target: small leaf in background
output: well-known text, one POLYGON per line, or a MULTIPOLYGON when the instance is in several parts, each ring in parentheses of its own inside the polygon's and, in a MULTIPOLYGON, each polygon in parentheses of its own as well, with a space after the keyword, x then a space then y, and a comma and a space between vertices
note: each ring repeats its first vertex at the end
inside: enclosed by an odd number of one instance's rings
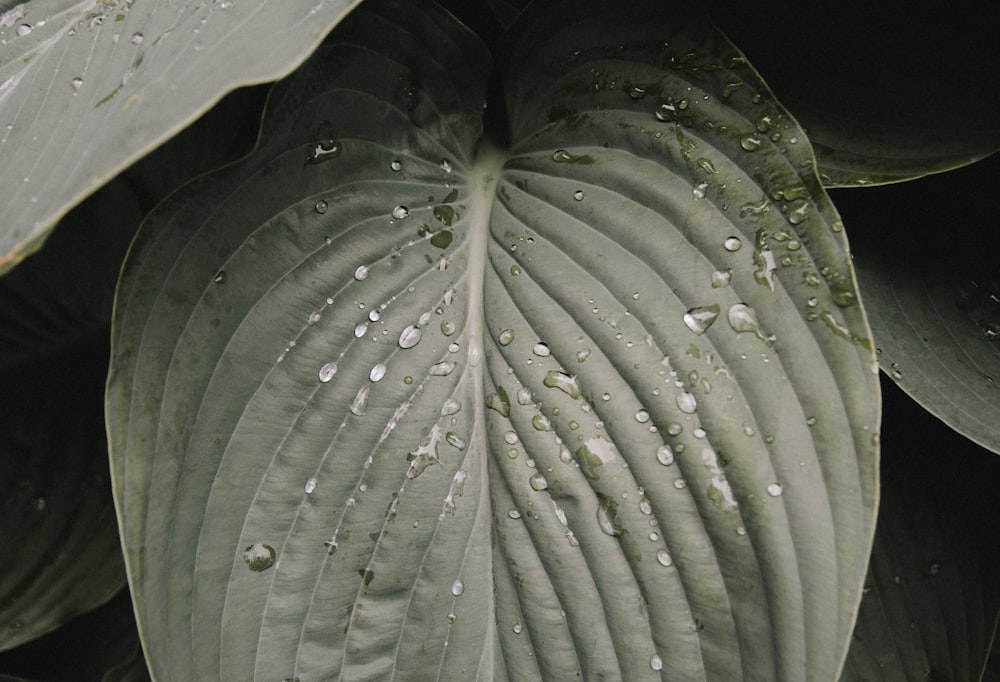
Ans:
POLYGON ((842 682, 876 682, 892 680, 981 680, 988 682, 1000 679, 1000 665, 995 650, 1000 604, 1000 537, 992 520, 995 514, 993 487, 1000 460, 935 420, 927 420, 925 411, 883 377, 887 406, 883 427, 882 500, 869 574, 842 682))
POLYGON ((1000 434, 996 426, 1000 417, 1000 263, 994 243, 998 240, 1000 204, 995 195, 982 191, 1000 176, 1000 156, 940 177, 897 186, 835 192, 837 201, 853 227, 852 244, 860 285, 871 317, 881 368, 911 397, 958 432, 994 452, 1000 452, 1000 434))
POLYGON ((121 0, 107 2, 35 0, 11 6, 0 17, 0 152, 4 161, 0 172, 0 273, 9 269, 40 246, 55 223, 85 197, 197 118, 229 91, 247 84, 265 82, 285 75, 309 55, 325 34, 358 0, 317 3, 312 0, 290 0, 278 4, 239 0, 134 2, 121 0))
POLYGON ((996 117, 997 101, 992 84, 1000 80, 1000 64, 995 58, 996 36, 1000 23, 992 6, 984 5, 943 12, 940 5, 885 2, 860 8, 849 4, 778 1, 769 3, 766 12, 753 3, 710 2, 714 19, 765 76, 773 90, 807 132, 816 154, 821 178, 826 186, 864 186, 902 181, 956 168, 983 158, 1000 149, 1000 119, 996 117))
POLYGON ((177 192, 151 216, 134 246, 119 285, 107 406, 114 484, 140 629, 157 679, 275 678, 535 679, 560 677, 831 679, 846 656, 873 533, 877 475, 878 390, 873 346, 854 283, 841 223, 815 174, 808 141, 738 51, 698 18, 646 4, 625 9, 566 3, 526 19, 504 54, 511 147, 500 148, 505 130, 481 130, 489 64, 483 45, 434 5, 411 2, 367 2, 306 65, 272 92, 258 148, 245 160, 177 192))

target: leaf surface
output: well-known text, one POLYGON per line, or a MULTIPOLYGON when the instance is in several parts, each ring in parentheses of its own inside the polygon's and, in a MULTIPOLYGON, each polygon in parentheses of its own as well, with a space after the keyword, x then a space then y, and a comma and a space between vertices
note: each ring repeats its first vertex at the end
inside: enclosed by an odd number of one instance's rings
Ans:
POLYGON ((358 0, 315 1, 295 0, 278 4, 238 0, 138 2, 122 0, 98 3, 76 0, 33 0, 12 6, 0 15, 0 151, 4 159, 0 172, 0 270, 5 272, 39 247, 59 218, 109 179, 185 127, 229 91, 239 86, 281 78, 302 61, 328 31, 358 0))
POLYGON ((272 94, 259 148, 247 160, 173 196, 144 227, 119 284, 108 407, 116 495, 139 622, 156 679, 244 678, 279 679, 831 679, 844 659, 867 562, 876 500, 878 405, 874 358, 838 218, 815 175, 807 142, 740 54, 703 21, 646 7, 613 14, 577 3, 528 18, 505 63, 511 146, 480 138, 489 59, 476 39, 431 5, 373 1, 339 27, 334 40, 272 94))
POLYGON ((1000 202, 983 195, 980 188, 998 176, 1000 158, 994 158, 947 175, 894 187, 874 188, 865 192, 839 192, 837 199, 857 227, 853 243, 859 280, 870 312, 882 369, 915 400, 962 435, 995 452, 1000 452, 1000 435, 995 427, 1000 414, 1000 283, 994 249, 996 217, 1000 202))
POLYGON ((1000 150, 1000 132, 991 85, 1000 75, 995 53, 996 13, 986 7, 943 13, 940 7, 887 2, 858 11, 856 7, 828 3, 803 6, 790 0, 772 2, 765 13, 753 4, 710 2, 714 17, 768 79, 768 83, 808 133, 816 155, 820 177, 826 187, 861 187, 906 181, 970 164, 1000 150))

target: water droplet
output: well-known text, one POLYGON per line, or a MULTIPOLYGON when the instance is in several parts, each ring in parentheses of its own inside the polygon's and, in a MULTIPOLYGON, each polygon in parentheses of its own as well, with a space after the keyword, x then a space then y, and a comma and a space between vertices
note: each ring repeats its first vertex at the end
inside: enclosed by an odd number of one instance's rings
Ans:
POLYGON ((213 282, 217 284, 222 284, 226 282, 227 276, 226 272, 224 270, 220 270, 213 278, 213 282))
POLYGON ((510 508, 507 513, 510 519, 521 519, 521 513, 515 508, 510 508))
POLYGON ((673 484, 675 488, 679 490, 684 489, 687 487, 686 481, 683 479, 676 479, 673 484))
POLYGON ((274 565, 275 557, 275 550, 269 545, 260 543, 256 543, 246 548, 243 554, 243 558, 250 570, 256 572, 261 572, 270 568, 274 565))
POLYGON ((412 325, 408 325, 401 333, 398 340, 398 345, 404 349, 408 349, 417 345, 421 338, 422 332, 418 326, 412 325))
POLYGON ((78 90, 83 85, 83 79, 79 77, 76 77, 71 80, 71 84, 74 90, 78 90))
POLYGON ((693 332, 700 335, 705 333, 708 329, 716 320, 720 313, 720 307, 717 303, 712 305, 692 308, 687 311, 683 317, 686 326, 693 332))
POLYGON ((655 110, 655 116, 657 120, 667 122, 676 120, 676 108, 673 104, 667 103, 663 103, 655 110))
POLYGON ((652 670, 657 671, 662 671, 664 664, 662 658, 658 655, 653 655, 650 659, 650 666, 652 670))
POLYGON ((669 445, 663 444, 658 449, 656 454, 658 462, 665 466, 673 465, 674 461, 674 454, 669 445))
POLYGON ((464 449, 466 444, 464 440, 453 431, 448 431, 445 436, 445 439, 448 444, 460 450, 464 449))
POLYGON ((712 288, 724 288, 730 284, 732 276, 732 269, 727 269, 725 270, 718 270, 714 272, 711 277, 711 284, 712 288))
POLYGON ((22 24, 17 27, 16 32, 17 36, 24 36, 30 34, 32 30, 32 26, 28 24, 22 24))
POLYGON ((358 281, 362 281, 366 279, 369 275, 370 271, 368 265, 360 265, 355 271, 354 275, 354 279, 358 281))
POLYGON ((732 236, 727 238, 724 242, 724 247, 727 251, 734 252, 740 250, 742 247, 742 242, 738 237, 732 236))
POLYGON ((620 524, 617 515, 618 509, 618 505, 617 501, 607 496, 598 493, 599 505, 596 514, 598 524, 602 531, 609 535, 616 537, 620 537, 624 534, 625 530, 620 524))
POLYGON ((548 357, 551 355, 551 351, 547 344, 540 342, 535 344, 533 348, 533 352, 536 356, 543 357, 548 357))
POLYGON ((357 324, 354 331, 355 338, 360 338, 364 336, 367 332, 368 326, 368 322, 365 321, 357 324))
POLYGON ((787 207, 787 216, 790 223, 794 225, 800 224, 807 218, 809 210, 809 202, 805 199, 800 199, 790 203, 787 207))
POLYGON ((315 204, 314 208, 317 214, 325 214, 327 211, 329 206, 327 201, 323 200, 318 200, 315 204))
POLYGON ((650 417, 649 412, 643 409, 636 412, 634 416, 635 420, 639 423, 645 423, 649 421, 650 417))
POLYGON ((381 318, 381 313, 377 310, 374 309, 369 312, 368 317, 369 321, 374 322, 378 322, 381 318))
POLYGON ((583 200, 585 195, 583 191, 582 190, 578 190, 574 193, 573 198, 577 201, 581 201, 583 200))
POLYGON ((318 375, 319 381, 323 383, 327 383, 333 378, 337 371, 337 364, 334 362, 330 362, 323 365, 320 369, 318 375))
POLYGON ((672 436, 676 436, 683 432, 683 428, 681 424, 673 422, 667 425, 667 433, 672 436))
POLYGON ((641 497, 638 504, 640 512, 645 515, 652 515, 652 507, 650 502, 646 497, 641 497))
POLYGON ((465 587, 464 582, 460 577, 453 582, 451 589, 452 596, 460 596, 464 593, 465 587))
POLYGON ((548 418, 543 415, 535 415, 532 419, 532 424, 535 429, 539 431, 551 431, 552 427, 550 422, 548 418))
POLYGON ((502 386, 497 388, 496 392, 488 394, 485 401, 487 407, 496 411, 505 417, 508 417, 510 412, 510 402, 505 390, 502 386))
POLYGON ((696 200, 704 198, 708 187, 708 183, 702 183, 692 188, 692 192, 693 196, 696 200))
POLYGON ((559 371, 551 370, 547 372, 542 384, 549 388, 557 388, 565 393, 574 399, 579 398, 581 394, 577 380, 575 376, 571 376, 559 371))
POLYGON ((545 477, 540 472, 536 472, 529 477, 529 484, 532 489, 536 491, 541 491, 548 488, 548 483, 545 477))
POLYGON ((144 38, 142 33, 137 32, 137 33, 132 34, 131 38, 131 42, 136 45, 141 44, 144 38))
POLYGON ((736 533, 741 536, 745 536, 746 535, 746 531, 745 527, 741 526, 740 526, 736 528, 736 533))
POLYGON ((697 408, 697 401, 694 395, 686 391, 682 391, 677 397, 676 402, 679 409, 683 412, 689 414, 693 414, 697 408))
POLYGON ((399 205, 393 208, 391 213, 393 218, 400 220, 407 218, 409 215, 409 209, 405 206, 399 205))
POLYGON ((738 333, 745 332, 752 332, 763 338, 759 326, 755 311, 744 303, 738 303, 731 306, 728 313, 728 320, 731 327, 738 333))
POLYGON ((512 627, 512 629, 515 634, 519 634, 521 633, 523 629, 521 624, 519 623, 515 623, 512 627))
POLYGON ((505 442, 511 445, 515 444, 519 441, 519 437, 515 431, 507 431, 504 435, 505 442))
POLYGON ((510 344, 514 339, 515 335, 514 329, 505 329, 500 332, 499 336, 498 341, 501 346, 506 346, 510 344))
POLYGON ((401 170, 402 164, 399 159, 395 159, 390 162, 390 168, 393 172, 397 172, 401 170))
POLYGON ((367 409, 370 388, 367 384, 359 389, 349 409, 356 416, 363 416, 367 409))
POLYGON ((673 564, 672 559, 669 553, 665 549, 661 549, 657 552, 656 556, 658 563, 665 567, 669 567, 673 564))
POLYGON ((447 158, 443 158, 440 162, 439 167, 446 173, 451 173, 453 169, 451 162, 447 158))
POLYGON ((372 367, 370 371, 369 377, 371 382, 377 382, 381 380, 386 374, 387 368, 385 364, 379 363, 372 367))
POLYGON ((455 323, 449 320, 443 320, 440 325, 441 332, 446 336, 450 336, 455 333, 457 328, 455 323))
POLYGON ((780 484, 775 482, 768 485, 767 490, 768 494, 773 497, 778 497, 782 495, 783 491, 783 486, 780 484))
POLYGON ((749 133, 742 136, 740 140, 740 144, 743 149, 747 151, 756 151, 761 145, 763 141, 760 136, 752 133, 749 133))
POLYGON ((309 494, 313 493, 317 486, 317 482, 315 478, 311 478, 305 483, 304 490, 305 494, 309 494))
POLYGON ((511 266, 510 271, 511 275, 514 276, 518 276, 520 275, 522 271, 520 267, 520 266, 516 265, 516 264, 511 266))
POLYGON ((435 376, 446 376, 452 373, 456 367, 456 363, 452 361, 443 361, 432 366, 429 371, 430 375, 435 376))

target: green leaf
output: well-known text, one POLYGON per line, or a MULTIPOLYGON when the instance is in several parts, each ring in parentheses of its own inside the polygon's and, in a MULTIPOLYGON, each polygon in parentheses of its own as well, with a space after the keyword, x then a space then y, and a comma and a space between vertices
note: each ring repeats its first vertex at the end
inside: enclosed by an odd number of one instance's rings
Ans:
POLYGON ((0 564, 0 651, 13 648, 58 628, 70 619, 105 603, 124 585, 125 575, 112 501, 108 488, 107 456, 100 409, 107 346, 82 347, 0 374, 0 404, 4 404, 4 427, 0 433, 0 485, 5 492, 0 532, 6 558, 0 564))
POLYGON ((116 497, 140 628, 156 679, 274 678, 538 679, 543 678, 832 679, 846 655, 870 548, 876 502, 878 402, 874 357, 837 215, 815 175, 808 142, 739 53, 704 22, 651 5, 596 9, 576 2, 526 17, 505 64, 511 145, 506 149, 480 130, 489 63, 482 45, 435 6, 412 2, 368 2, 311 60, 272 93, 258 149, 244 161, 175 194, 149 219, 133 248, 119 285, 107 406, 116 497))
POLYGON ((882 498, 870 569, 849 656, 841 680, 994 680, 999 669, 995 654, 990 657, 1000 616, 1000 556, 997 529, 983 520, 993 518, 993 487, 1000 461, 934 420, 890 383, 886 390, 887 407, 883 432, 882 498), (961 460, 962 466, 940 467, 942 453, 961 460))
POLYGON ((40 246, 58 218, 105 182, 185 127, 229 91, 243 85, 273 80, 291 72, 315 47, 328 30, 360 0, 340 0, 318 4, 311 0, 265 3, 240 0, 134 2, 126 0, 98 3, 76 0, 33 0, 12 7, 0 16, 0 150, 4 159, 0 178, 0 273, 9 269, 40 246))
POLYGON ((882 369, 915 400, 955 430, 994 452, 1000 452, 1000 438, 996 426, 1000 413, 1000 285, 993 245, 1000 202, 982 195, 981 187, 998 176, 1000 156, 948 175, 896 187, 874 188, 865 192, 839 192, 837 199, 856 227, 852 241, 859 281, 870 313, 882 369))
POLYGON ((940 6, 886 3, 870 6, 861 14, 855 6, 832 3, 779 2, 769 4, 767 13, 751 3, 709 3, 726 33, 743 49, 808 134, 815 150, 821 179, 826 187, 859 187, 904 181, 974 163, 1000 149, 1000 130, 991 86, 1000 76, 995 54, 996 17, 991 10, 943 11, 940 6))

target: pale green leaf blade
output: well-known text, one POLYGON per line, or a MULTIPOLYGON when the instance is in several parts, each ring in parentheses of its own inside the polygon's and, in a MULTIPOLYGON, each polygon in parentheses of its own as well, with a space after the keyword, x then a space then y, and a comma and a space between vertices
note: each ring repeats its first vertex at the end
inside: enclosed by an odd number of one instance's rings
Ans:
POLYGON ((881 368, 911 397, 962 435, 995 452, 1000 452, 1000 435, 996 427, 1000 412, 1000 285, 994 248, 997 200, 982 195, 981 187, 997 176, 1000 158, 994 157, 984 162, 952 173, 894 187, 874 188, 864 193, 840 192, 837 197, 858 227, 854 241, 857 273, 870 312, 881 368))
POLYGON ((438 14, 425 23, 387 2, 378 20, 362 18, 317 60, 344 55, 337 70, 312 63, 272 99, 275 122, 250 160, 174 199, 144 229, 120 284, 108 407, 116 490, 141 626, 157 676, 385 679, 702 678, 758 673, 765 679, 831 678, 843 659, 866 564, 875 503, 877 406, 873 359, 838 220, 810 168, 806 140, 787 156, 737 135, 715 139, 700 126, 719 115, 744 126, 757 89, 776 133, 800 135, 728 45, 648 16, 629 17, 649 33, 610 61, 624 29, 595 32, 591 16, 552 44, 564 56, 582 39, 590 49, 577 72, 561 58, 516 53, 513 73, 530 73, 535 91, 512 89, 515 141, 509 158, 489 143, 472 159, 486 75, 473 44, 438 14), (691 72, 674 73, 661 59, 702 50, 690 69, 721 53, 747 89, 746 101, 692 106, 683 126, 656 119, 650 103, 622 88, 592 90, 591 65, 655 81, 658 95, 691 85, 691 72), (559 93, 558 103, 595 114, 582 125, 562 109, 551 126, 538 93, 559 93), (693 182, 699 172, 718 176, 732 202, 723 208, 717 188, 693 182), (717 303, 722 317, 708 330, 704 311, 717 303), (686 140, 706 149, 688 165, 686 140), (660 54, 665 34, 680 45, 660 54), (430 44, 441 51, 414 60, 430 44))
MULTIPOLYGON (((620 408, 613 389, 600 421, 627 429, 622 450, 628 469, 601 493, 616 501, 636 493, 626 482, 633 476, 649 498, 679 572, 692 623, 705 629, 690 657, 701 657, 707 678, 820 679, 837 674, 851 630, 873 522, 876 488, 877 387, 869 333, 856 294, 839 218, 815 177, 808 142, 740 54, 706 24, 694 22, 678 35, 678 17, 666 23, 659 9, 627 9, 613 23, 605 12, 577 9, 578 24, 563 31, 556 11, 522 39, 532 61, 515 62, 509 78, 515 144, 506 191, 533 230, 574 256, 575 266, 594 277, 587 285, 560 283, 560 270, 519 245, 511 255, 586 332, 564 336, 561 360, 598 407, 604 398, 600 379, 588 377, 591 361, 573 366, 572 350, 602 337, 602 351, 628 385, 620 408), (676 471, 664 470, 654 461, 659 441, 685 449, 676 471), (517 79, 527 63, 542 72, 532 79, 517 79), (561 212, 581 234, 577 236, 555 222, 561 212), (742 528, 752 537, 752 552, 736 530, 742 528), (714 556, 707 564, 691 543, 714 556), (680 480, 690 494, 676 492, 680 480)), ((667 677, 691 675, 690 658, 663 657, 667 677)), ((637 515, 628 537, 646 539, 637 515)), ((655 544, 641 543, 643 557, 656 553, 655 544)), ((532 318, 532 324, 556 317, 552 311, 532 318)), ((654 626, 653 640, 668 649, 654 626)))
POLYGON ((181 130, 229 91, 243 85, 274 80, 300 64, 332 26, 360 0, 339 0, 323 3, 307 0, 273 3, 221 0, 205 3, 177 0, 135 3, 130 0, 103 3, 75 0, 33 0, 12 7, 0 17, 0 152, 5 160, 0 169, 0 273, 10 268, 41 245, 51 228, 70 208, 122 170, 181 130))
MULTIPOLYGON (((427 679, 443 661, 420 652, 426 646, 438 655, 451 628, 437 605, 458 575, 447 562, 471 537, 488 539, 488 516, 475 516, 483 491, 470 481, 446 532, 436 530, 444 499, 460 467, 475 481, 485 462, 462 467, 462 449, 441 442, 441 464, 407 486, 407 451, 416 452, 441 412, 446 397, 454 393, 457 429, 470 444, 477 402, 463 370, 445 371, 452 356, 464 366, 469 334, 465 327, 467 292, 466 230, 445 229, 465 211, 452 193, 467 198, 471 148, 479 133, 486 65, 482 46, 439 10, 420 22, 404 5, 382 6, 382 14, 359 16, 340 43, 330 46, 271 97, 274 120, 265 123, 263 148, 227 177, 204 181, 202 195, 184 194, 146 227, 120 289, 116 328, 139 330, 118 336, 108 402, 115 482, 141 632, 157 679, 273 678, 390 675, 394 666, 411 679, 427 679), (276 549, 274 569, 249 571, 244 552, 276 549), (400 347, 402 330, 417 324, 424 338, 413 349, 400 347), (163 413, 143 409, 150 391, 162 393, 163 413), (285 409, 296 404, 314 406, 297 418, 285 409), (461 340, 461 351, 449 353, 446 334, 461 340), (180 475, 193 463, 208 474, 180 475), (423 547, 429 552, 422 560, 406 550, 423 547), (433 240, 421 233, 424 223, 435 228, 433 240), (447 319, 433 313, 436 306, 448 306, 447 319)), ((489 554, 469 556, 467 590, 481 604, 489 554)), ((453 651, 463 637, 479 638, 492 621, 465 612, 453 651)), ((495 662, 488 649, 483 664, 488 672, 495 662)))

